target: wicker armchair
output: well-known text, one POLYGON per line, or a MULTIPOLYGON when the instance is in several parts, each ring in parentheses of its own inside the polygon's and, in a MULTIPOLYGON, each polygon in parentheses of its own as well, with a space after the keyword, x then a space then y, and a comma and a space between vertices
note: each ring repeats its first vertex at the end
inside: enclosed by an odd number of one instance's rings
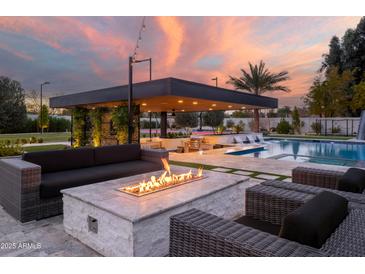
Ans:
MULTIPOLYGON (((277 236, 209 214, 195 209, 173 216, 170 222, 170 256, 365 256, 365 250, 365 209, 365 205, 349 198, 349 214, 320 249, 314 248, 281 238, 277 236)), ((282 219, 288 214, 313 197, 316 194, 280 187, 282 185, 264 184, 254 186, 246 190, 246 215, 259 220, 266 221, 276 224, 281 224, 282 219)))

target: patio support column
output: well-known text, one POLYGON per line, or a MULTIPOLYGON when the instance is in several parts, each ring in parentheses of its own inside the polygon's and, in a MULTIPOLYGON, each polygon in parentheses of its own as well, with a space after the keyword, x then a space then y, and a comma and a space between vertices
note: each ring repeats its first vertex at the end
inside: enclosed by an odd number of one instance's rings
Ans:
POLYGON ((166 138, 167 136, 167 112, 161 112, 160 115, 160 137, 162 138, 166 138))

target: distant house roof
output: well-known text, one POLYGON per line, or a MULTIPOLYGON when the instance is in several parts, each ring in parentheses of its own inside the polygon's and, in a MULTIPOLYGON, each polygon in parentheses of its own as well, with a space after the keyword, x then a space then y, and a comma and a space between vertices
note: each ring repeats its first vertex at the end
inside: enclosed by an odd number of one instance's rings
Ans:
MULTIPOLYGON (((247 108, 278 108, 278 99, 265 96, 261 96, 229 89, 217 87, 195 82, 188 81, 170 77, 166 78, 133 84, 133 97, 134 103, 139 104, 142 112, 181 111, 197 111, 220 110, 235 110, 247 108)), ((128 99, 128 85, 119 86, 83 92, 50 98, 50 107, 55 108, 70 108, 78 106, 90 107, 97 106, 115 106, 125 104, 128 99)))

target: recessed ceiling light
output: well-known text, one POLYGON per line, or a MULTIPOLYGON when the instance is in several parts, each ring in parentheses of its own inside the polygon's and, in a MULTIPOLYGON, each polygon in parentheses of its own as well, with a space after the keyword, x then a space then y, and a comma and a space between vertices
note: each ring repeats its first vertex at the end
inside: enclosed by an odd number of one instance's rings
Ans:
POLYGON ((197 105, 199 103, 197 101, 193 101, 193 105, 197 105))
POLYGON ((178 100, 178 103, 183 103, 183 100, 178 100))
POLYGON ((228 108, 232 108, 232 106, 230 105, 228 105, 228 108))
POLYGON ((214 109, 210 108, 209 108, 210 111, 214 109))
POLYGON ((184 108, 183 110, 180 111, 185 112, 184 108))
POLYGON ((152 110, 148 110, 149 114, 151 111, 152 110))
POLYGON ((147 103, 142 103, 142 106, 147 106, 147 103))
POLYGON ((247 108, 243 106, 242 108, 241 106, 241 109, 245 109, 247 108))
POLYGON ((212 104, 212 107, 215 107, 216 105, 217 104, 212 104))

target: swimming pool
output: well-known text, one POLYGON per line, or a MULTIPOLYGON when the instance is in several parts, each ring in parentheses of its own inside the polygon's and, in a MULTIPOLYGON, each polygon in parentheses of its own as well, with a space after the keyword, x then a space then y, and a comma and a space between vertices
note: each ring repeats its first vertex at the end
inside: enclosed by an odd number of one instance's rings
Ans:
POLYGON ((365 144, 352 142, 335 142, 311 140, 290 140, 270 139, 265 142, 264 147, 255 151, 248 152, 244 151, 236 151, 227 154, 238 155, 246 157, 267 158, 281 160, 285 160, 301 162, 307 162, 325 164, 347 166, 357 166, 365 167, 365 144))

